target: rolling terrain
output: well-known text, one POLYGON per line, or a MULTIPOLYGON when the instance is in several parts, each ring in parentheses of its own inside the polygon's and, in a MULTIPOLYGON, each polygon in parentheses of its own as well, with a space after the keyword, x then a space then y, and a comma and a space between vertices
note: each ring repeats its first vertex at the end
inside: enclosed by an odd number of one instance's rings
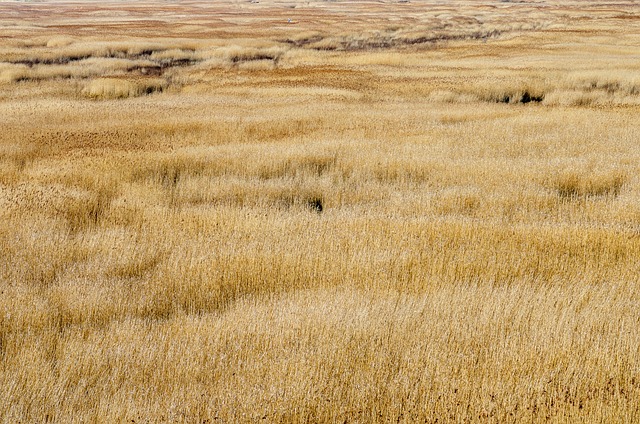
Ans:
POLYGON ((0 422, 206 423, 229 422, 640 422, 640 150, 640 10, 634 1, 216 1, 146 1, 0 1, 0 422))

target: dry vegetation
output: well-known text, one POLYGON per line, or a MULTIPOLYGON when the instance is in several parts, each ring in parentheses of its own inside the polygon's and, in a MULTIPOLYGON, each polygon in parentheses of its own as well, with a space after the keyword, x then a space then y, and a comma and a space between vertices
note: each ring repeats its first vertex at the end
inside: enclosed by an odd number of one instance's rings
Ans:
POLYGON ((640 422, 640 119, 640 13, 635 2, 548 1, 350 2, 262 0, 258 2, 0 2, 0 422, 182 422, 640 422))

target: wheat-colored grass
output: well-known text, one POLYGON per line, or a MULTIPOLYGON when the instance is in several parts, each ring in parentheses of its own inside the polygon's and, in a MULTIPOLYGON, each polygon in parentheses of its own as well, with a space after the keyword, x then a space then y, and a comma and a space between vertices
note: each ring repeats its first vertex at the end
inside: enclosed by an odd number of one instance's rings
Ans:
POLYGON ((640 194, 638 27, 634 2, 418 2, 231 1, 149 2, 0 3, 0 422, 145 422, 149 423, 284 422, 636 422, 640 420, 640 194))

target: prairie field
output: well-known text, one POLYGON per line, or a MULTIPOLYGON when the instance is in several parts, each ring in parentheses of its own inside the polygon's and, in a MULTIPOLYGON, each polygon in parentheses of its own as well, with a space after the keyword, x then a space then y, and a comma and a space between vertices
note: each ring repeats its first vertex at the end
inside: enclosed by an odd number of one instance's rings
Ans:
POLYGON ((0 423, 243 423, 640 422, 640 9, 635 1, 483 0, 438 1, 256 0, 25 1, 0 0, 0 423))

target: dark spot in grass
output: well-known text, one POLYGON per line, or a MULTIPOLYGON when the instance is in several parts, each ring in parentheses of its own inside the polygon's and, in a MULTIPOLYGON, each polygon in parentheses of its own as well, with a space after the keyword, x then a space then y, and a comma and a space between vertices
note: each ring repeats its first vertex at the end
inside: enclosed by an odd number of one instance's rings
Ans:
POLYGON ((27 66, 32 67, 36 65, 64 65, 73 62, 81 61, 87 59, 91 57, 91 55, 76 55, 74 56, 64 56, 52 58, 40 58, 24 59, 10 62, 16 64, 22 64, 27 66))
POLYGON ((525 91, 520 101, 521 103, 526 104, 531 102, 535 102, 540 103, 544 98, 543 94, 539 96, 535 96, 531 95, 528 91, 525 91))
POLYGON ((158 92, 162 92, 164 88, 160 87, 156 87, 148 86, 150 87, 146 87, 144 91, 146 95, 149 95, 158 92))
POLYGON ((506 103, 504 104, 516 103, 527 104, 532 102, 539 103, 543 101, 545 95, 538 95, 540 96, 532 95, 530 92, 526 91, 519 97, 516 95, 510 94, 506 94, 496 100, 497 103, 506 103))
POLYGON ((311 210, 316 212, 318 213, 322 213, 323 211, 323 202, 321 198, 312 198, 308 200, 308 206, 311 210))
POLYGON ((268 60, 273 61, 278 61, 278 56, 266 54, 257 54, 255 55, 236 55, 231 58, 231 62, 235 64, 240 63, 254 61, 268 60))

